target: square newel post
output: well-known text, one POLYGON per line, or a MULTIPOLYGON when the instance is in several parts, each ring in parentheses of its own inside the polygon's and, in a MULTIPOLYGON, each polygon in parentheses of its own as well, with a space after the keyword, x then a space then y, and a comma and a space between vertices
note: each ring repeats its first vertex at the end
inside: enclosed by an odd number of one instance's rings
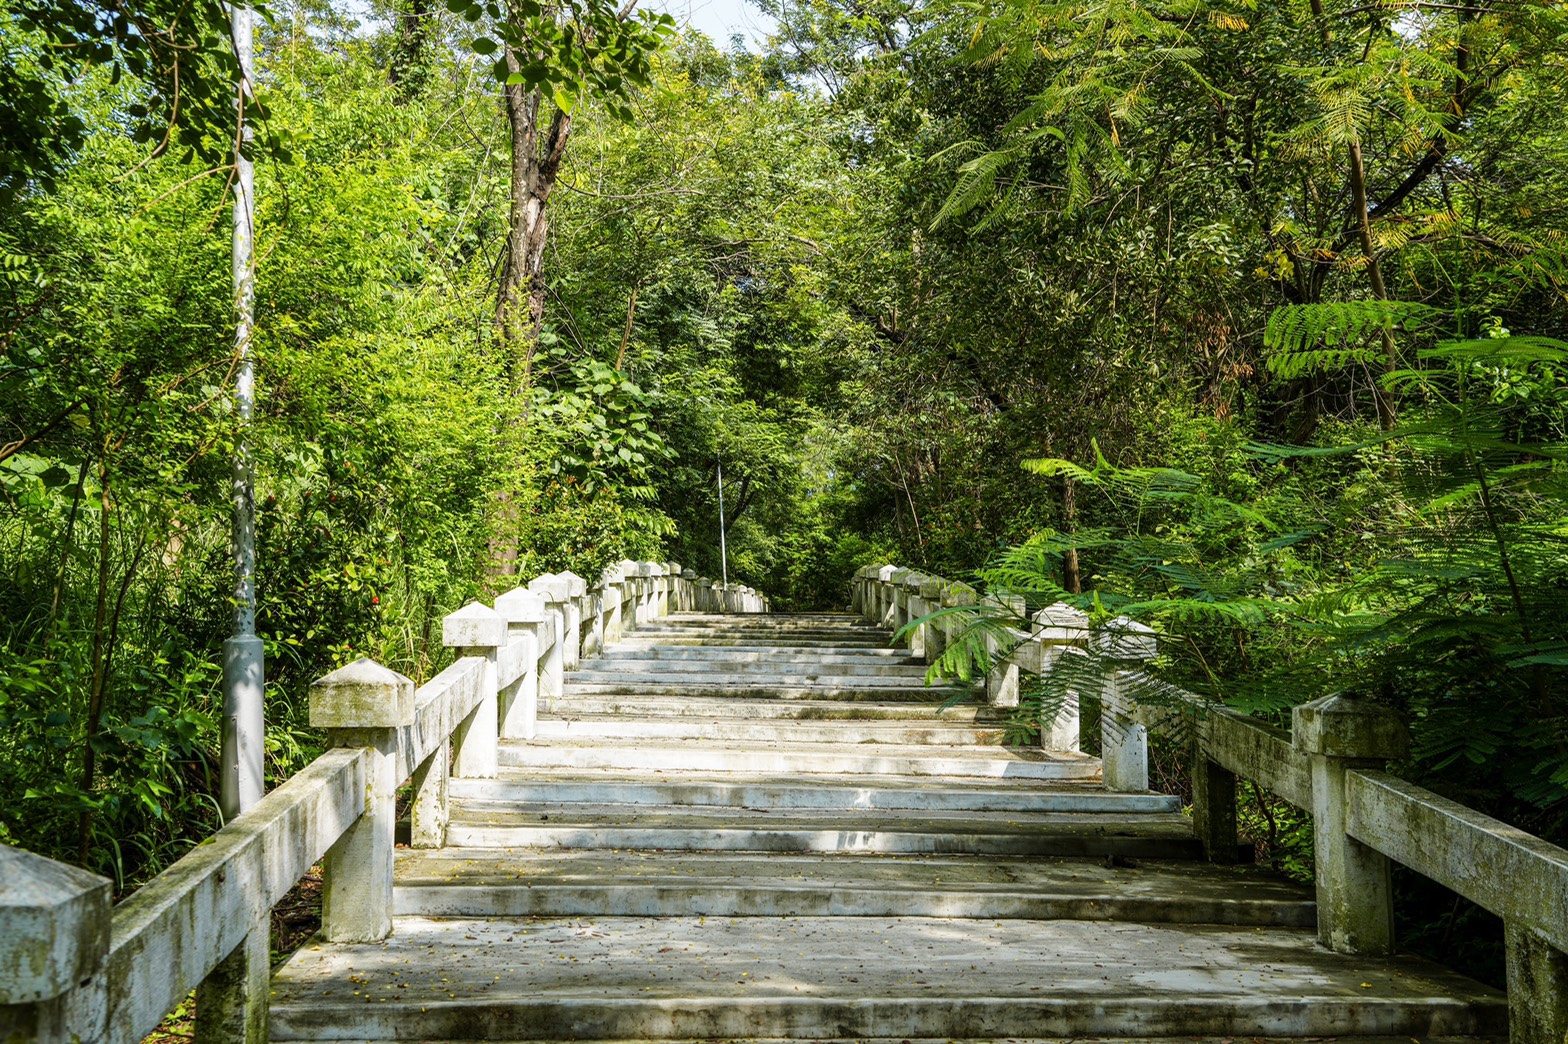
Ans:
POLYGON ((1193 744, 1191 776, 1193 792, 1193 816, 1194 828, 1209 861, 1221 864, 1233 864, 1239 860, 1239 839, 1237 817, 1237 779, 1235 775, 1209 759, 1205 754, 1200 740, 1193 744))
POLYGON ((456 725, 453 734, 452 772, 463 778, 495 778, 498 765, 499 709, 497 662, 498 649, 507 642, 507 626, 501 614, 475 601, 443 618, 443 645, 456 650, 459 657, 477 657, 483 661, 480 700, 468 717, 456 725))
MULTIPOLYGON (((530 581, 528 589, 545 597, 548 606, 557 615, 557 636, 563 670, 576 670, 581 660, 582 599, 586 592, 586 580, 568 571, 557 574, 545 574, 530 581)), ((559 689, 547 695, 559 695, 559 689)))
POLYGON ((680 594, 680 610, 688 612, 696 611, 698 607, 696 592, 696 581, 700 578, 694 569, 684 567, 681 573, 680 594))
MULTIPOLYGON (((1057 602, 1038 611, 1033 618, 1037 630, 1034 636, 1040 645, 1040 675, 1049 676, 1062 661, 1069 649, 1076 649, 1086 645, 1089 635, 1088 614, 1064 602, 1057 602)), ((1081 752, 1081 712, 1078 690, 1065 677, 1053 690, 1060 694, 1060 704, 1042 709, 1051 719, 1040 721, 1042 749, 1069 752, 1081 752)))
MULTIPOLYGON (((503 738, 533 739, 536 735, 540 684, 541 639, 549 633, 550 615, 544 595, 520 587, 497 596, 494 609, 507 625, 508 646, 518 646, 523 668, 521 675, 499 695, 499 735, 503 738)), ((559 650, 552 647, 546 654, 559 657, 559 650)), ((559 688, 559 665, 557 661, 555 674, 559 688)))
POLYGON ((696 610, 703 613, 711 613, 719 611, 716 604, 713 581, 705 577, 700 577, 695 582, 696 610))
POLYGON ((309 719, 312 726, 327 729, 329 746, 366 748, 369 758, 364 812, 326 854, 322 919, 324 937, 333 942, 369 942, 383 940, 391 933, 395 811, 399 730, 412 725, 415 719, 415 688, 412 680, 364 657, 313 682, 309 691, 309 719))
POLYGON ((893 577, 901 570, 895 565, 888 564, 877 569, 875 586, 876 596, 876 614, 873 619, 881 626, 896 629, 895 617, 896 611, 893 583, 893 577))
POLYGON ((110 948, 112 881, 24 850, 0 846, 0 987, 0 1039, 48 1042, 101 1039, 105 1034, 107 1012, 99 974, 110 948))
MULTIPOLYGON (((939 620, 922 625, 920 638, 923 654, 929 662, 935 662, 942 654, 946 647, 946 633, 939 620)), ((946 582, 935 578, 927 577, 922 581, 918 593, 926 615, 941 608, 946 582)))
POLYGON ((610 566, 605 569, 601 576, 600 584, 602 592, 601 611, 603 619, 601 640, 604 647, 620 639, 623 628, 623 578, 617 566, 610 566))
POLYGON ((1404 757, 1409 751, 1409 734, 1402 719, 1391 708, 1339 693, 1296 707, 1293 712, 1293 746, 1309 756, 1312 787, 1316 897, 1319 941, 1337 952, 1376 955, 1391 954, 1394 945, 1393 910, 1389 858, 1347 835, 1348 806, 1346 772, 1355 768, 1383 768, 1388 760, 1404 757))
POLYGON ((1560 1044, 1568 1039, 1568 954, 1556 949, 1549 941, 1527 926, 1505 921, 1505 961, 1509 1007, 1509 1033, 1511 1044, 1560 1044))
POLYGON ((1141 792, 1149 789, 1147 728, 1135 720, 1131 689, 1134 671, 1157 655, 1157 639, 1152 628, 1125 617, 1116 617, 1090 634, 1088 651, 1100 662, 1102 674, 1101 742, 1103 782, 1108 790, 1119 792, 1141 792))

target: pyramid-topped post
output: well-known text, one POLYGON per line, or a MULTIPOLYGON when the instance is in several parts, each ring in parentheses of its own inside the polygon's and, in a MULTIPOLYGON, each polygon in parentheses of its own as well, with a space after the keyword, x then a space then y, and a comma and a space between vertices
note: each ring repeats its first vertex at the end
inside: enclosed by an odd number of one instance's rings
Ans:
POLYGON ((581 659, 582 599, 586 591, 586 582, 574 573, 568 571, 556 574, 545 574, 529 582, 529 589, 544 596, 547 604, 556 614, 563 670, 575 670, 581 659))
POLYGON ((308 699, 311 726, 327 729, 329 745, 364 748, 368 755, 365 811, 328 851, 325 860, 322 922, 324 937, 333 942, 370 942, 385 939, 391 932, 394 840, 400 732, 413 725, 415 718, 415 688, 411 679, 364 657, 316 680, 310 687, 308 699))
POLYGON ((1108 790, 1123 792, 1141 792, 1149 789, 1147 728, 1136 720, 1132 704, 1137 672, 1157 655, 1157 636, 1151 627, 1120 615, 1090 633, 1088 641, 1090 654, 1099 662, 1102 680, 1101 697, 1101 733, 1103 781, 1108 790))
POLYGON ((539 697, 542 685, 558 695, 561 682, 560 654, 555 635, 556 614, 549 606, 544 595, 519 586, 496 597, 495 610, 507 624, 506 658, 516 658, 519 671, 499 693, 499 735, 503 738, 533 739, 536 734, 539 697), (542 678, 542 662, 550 659, 551 680, 547 683, 542 678))
POLYGON ((477 602, 472 602, 443 618, 443 645, 455 650, 460 658, 474 657, 481 660, 480 697, 474 709, 454 730, 452 768, 453 774, 465 778, 493 778, 497 773, 498 758, 499 714, 497 662, 499 649, 507 642, 507 623, 495 610, 477 602))
MULTIPOLYGON (((1033 622, 1035 628, 1032 638, 1040 647, 1040 674, 1045 677, 1056 671, 1070 650, 1086 645, 1089 637, 1089 615, 1066 602, 1056 602, 1034 613, 1033 622)), ((1042 710, 1041 741, 1043 749, 1058 751, 1076 752, 1081 750, 1081 712, 1079 691, 1062 676, 1053 687, 1055 698, 1042 710)))
POLYGON ((1409 750, 1409 736, 1404 721, 1391 707, 1339 693, 1298 706, 1293 711, 1293 747, 1308 756, 1312 783, 1314 855, 1319 940, 1337 952, 1377 955, 1392 954, 1394 943, 1391 867, 1388 858, 1348 835, 1347 771, 1358 768, 1383 768, 1389 760, 1405 757, 1409 750))
POLYGON ((109 950, 112 918, 110 880, 27 851, 0 845, 0 936, 0 1026, 21 1040, 68 1041, 85 1029, 72 994, 99 975, 109 950))

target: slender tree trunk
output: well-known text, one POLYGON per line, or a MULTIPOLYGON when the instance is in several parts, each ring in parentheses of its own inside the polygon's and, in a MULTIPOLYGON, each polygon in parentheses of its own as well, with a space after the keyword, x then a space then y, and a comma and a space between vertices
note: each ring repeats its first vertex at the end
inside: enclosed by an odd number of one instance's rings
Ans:
MULTIPOLYGON (((498 339, 506 350, 514 389, 519 394, 527 388, 535 345, 542 323, 545 295, 543 260, 549 229, 547 202, 556 182, 573 121, 570 114, 557 109, 541 143, 538 124, 541 99, 539 92, 515 83, 504 88, 511 139, 510 202, 506 252, 498 294, 495 324, 498 339)), ((505 56, 509 68, 516 71, 522 67, 515 53, 509 48, 505 56)))
MULTIPOLYGON (((1360 143, 1353 141, 1348 148, 1353 206, 1362 248, 1367 263, 1369 280, 1373 294, 1379 300, 1388 300, 1388 294, 1372 237, 1363 158, 1360 143)), ((1372 382, 1380 425, 1385 431, 1394 427, 1397 419, 1393 405, 1382 385, 1375 378, 1372 382)), ((1384 354, 1384 373, 1392 372, 1397 367, 1397 351, 1391 334, 1385 326, 1381 331, 1384 354)))
MULTIPOLYGON (((1063 589, 1072 594, 1082 594, 1079 556, 1076 548, 1070 548, 1064 553, 1063 568, 1063 589)), ((1077 512, 1076 507, 1076 485, 1071 477, 1064 477, 1063 486, 1063 509, 1065 528, 1070 533, 1076 531, 1077 512)))
POLYGON ((429 43, 437 27, 435 12, 427 0, 409 0, 406 6, 399 4, 394 6, 394 15, 397 21, 396 40, 389 70, 389 79, 396 89, 396 100, 401 105, 421 94, 430 81, 429 43))
MULTIPOLYGON (((106 459, 99 463, 100 499, 100 520, 98 548, 98 573, 91 652, 92 668, 85 733, 82 750, 81 790, 89 799, 95 785, 96 762, 94 743, 102 717, 106 679, 106 631, 110 558, 111 502, 109 472, 106 459)), ((86 865, 90 854, 91 814, 86 807, 79 814, 78 831, 79 863, 86 865)))

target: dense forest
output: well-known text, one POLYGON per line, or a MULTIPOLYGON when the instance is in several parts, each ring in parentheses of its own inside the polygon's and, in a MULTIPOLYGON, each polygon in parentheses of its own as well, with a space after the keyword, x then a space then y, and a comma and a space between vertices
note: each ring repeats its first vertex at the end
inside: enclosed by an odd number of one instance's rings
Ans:
MULTIPOLYGON (((441 615, 547 569, 593 575, 620 558, 665 558, 718 576, 721 467, 729 573, 790 609, 843 607, 854 568, 888 561, 1151 623, 1164 633, 1164 677, 1263 716, 1331 691, 1359 691, 1404 711, 1417 738, 1407 775, 1545 837, 1568 839, 1568 192, 1568 16, 1549 0, 1071 0, 763 0, 779 27, 759 50, 676 30, 667 17, 592 2, 342 6, 299 0, 268 6, 256 32, 256 413, 251 431, 258 493, 258 628, 267 648, 268 774, 283 779, 318 748, 302 712, 308 681, 361 654, 423 679, 442 665, 441 615)), ((0 786, 0 841, 84 864, 131 888, 214 829, 218 653, 230 622, 229 498, 234 342, 229 242, 235 61, 219 3, 0 1, 0 786)), ((1420 892, 1416 941, 1446 948, 1478 914, 1420 892)), ((1283 863, 1305 858, 1301 823, 1257 796, 1253 827, 1283 863)))

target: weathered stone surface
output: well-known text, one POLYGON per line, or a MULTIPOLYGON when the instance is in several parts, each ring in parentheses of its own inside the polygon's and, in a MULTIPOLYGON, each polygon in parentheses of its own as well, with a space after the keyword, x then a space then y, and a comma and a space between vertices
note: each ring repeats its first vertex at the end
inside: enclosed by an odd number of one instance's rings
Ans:
POLYGON ((1338 693, 1297 707, 1293 710, 1293 744, 1299 752, 1340 758, 1386 760, 1401 758, 1409 752, 1409 734, 1404 722, 1394 710, 1376 703, 1338 693))
POLYGON ((1356 768, 1347 774, 1348 832, 1355 838, 1510 922, 1533 930, 1559 950, 1568 952, 1568 850, 1382 771, 1356 768))
POLYGON ((528 589, 552 602, 561 602, 580 597, 586 592, 586 581, 572 573, 561 573, 557 574, 543 574, 529 581, 528 589))
POLYGON ((473 602, 443 617, 443 645, 449 648, 492 648, 505 644, 507 639, 506 621, 499 612, 478 602, 473 602))
POLYGON ((1089 618, 1087 613, 1062 601, 1043 608, 1033 618, 1038 629, 1035 637, 1038 641, 1056 644, 1062 644, 1088 641, 1089 633, 1089 618))
POLYGON ((0 845, 0 1004, 22 1005, 58 997, 96 969, 109 948, 112 881, 23 850, 0 845))
POLYGON ((1505 924, 1506 970, 1510 1011, 1509 1034, 1511 1044, 1561 1044, 1568 1039, 1568 955, 1553 946, 1538 933, 1522 925, 1510 922, 1505 924))
POLYGON ((415 688, 412 680, 367 658, 361 658, 312 682, 309 692, 309 719, 312 726, 318 728, 345 729, 394 727, 412 724, 415 718, 415 688))
POLYGON ((1088 641, 1091 652, 1109 660, 1128 661, 1146 661, 1154 659, 1158 650, 1156 634, 1152 628, 1128 617, 1120 616, 1106 622, 1089 635, 1088 641))
POLYGON ((544 620, 549 610, 545 596, 538 592, 519 587, 498 596, 495 600, 495 611, 508 624, 523 624, 538 623, 544 620))
POLYGON ((1013 1026, 1034 1033, 1103 1037, 1215 1033, 1332 1036, 1399 1032, 1411 1036, 1498 1032, 1504 1025, 1503 997, 1424 961, 1395 966, 1324 952, 1303 931, 1173 925, 1128 925, 1102 921, 967 921, 957 918, 813 917, 541 920, 519 931, 517 922, 407 917, 388 946, 302 948, 278 976, 274 1031, 277 1039, 320 1039, 352 1010, 367 1037, 414 1039, 794 1038, 843 1040, 882 1037, 995 1040, 1013 1026), (483 996, 483 1004, 453 1005, 453 996, 483 996))
POLYGON ((362 749, 337 748, 330 750, 115 907, 104 983, 109 1003, 106 1040, 136 1042, 152 1031, 222 959, 234 951, 327 849, 357 822, 366 809, 368 754, 362 749))

